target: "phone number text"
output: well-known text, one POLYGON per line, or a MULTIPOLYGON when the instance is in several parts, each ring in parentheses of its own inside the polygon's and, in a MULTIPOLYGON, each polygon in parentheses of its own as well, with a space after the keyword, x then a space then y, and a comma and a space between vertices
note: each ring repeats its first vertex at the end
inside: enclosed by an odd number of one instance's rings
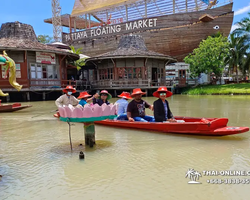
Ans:
POLYGON ((207 179, 207 183, 214 184, 250 184, 250 179, 246 179, 232 178, 225 179, 227 178, 223 179, 207 179))

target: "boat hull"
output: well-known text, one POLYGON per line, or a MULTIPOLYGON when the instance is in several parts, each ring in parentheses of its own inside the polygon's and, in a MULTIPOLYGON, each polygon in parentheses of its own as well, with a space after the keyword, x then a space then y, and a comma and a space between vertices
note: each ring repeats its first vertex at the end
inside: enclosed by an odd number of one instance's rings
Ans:
MULTIPOLYGON (((232 11, 232 3, 225 5, 217 8, 192 12, 178 13, 170 15, 166 15, 154 18, 155 19, 157 18, 156 26, 152 27, 135 28, 128 30, 126 28, 126 23, 119 24, 122 31, 105 35, 96 36, 92 34, 90 29, 86 30, 87 37, 77 37, 78 32, 72 37, 75 39, 68 40, 65 38, 69 38, 69 34, 63 34, 63 42, 69 44, 73 45, 77 48, 83 48, 82 53, 92 57, 108 52, 116 50, 118 44, 117 42, 122 35, 129 34, 136 34, 140 35, 144 38, 146 47, 150 50, 177 58, 178 61, 183 61, 183 58, 193 51, 193 49, 197 48, 202 40, 207 38, 207 37, 220 31, 226 38, 230 32, 233 20, 234 13, 232 11), (214 19, 208 22, 203 22, 198 19, 205 14, 212 16, 214 19)), ((133 23, 137 21, 132 21, 133 23)))
POLYGON ((12 112, 24 109, 31 107, 31 105, 23 105, 22 107, 22 105, 18 103, 13 103, 15 104, 0 105, 0 112, 12 112))
POLYGON ((249 131, 248 127, 227 127, 228 119, 226 118, 205 118, 207 119, 202 118, 180 117, 176 117, 177 120, 181 120, 186 122, 174 123, 169 123, 147 122, 132 122, 126 121, 110 120, 106 120, 95 122, 95 124, 102 125, 125 128, 138 129, 150 131, 154 131, 167 133, 188 134, 196 135, 213 136, 221 136, 237 134, 249 131))

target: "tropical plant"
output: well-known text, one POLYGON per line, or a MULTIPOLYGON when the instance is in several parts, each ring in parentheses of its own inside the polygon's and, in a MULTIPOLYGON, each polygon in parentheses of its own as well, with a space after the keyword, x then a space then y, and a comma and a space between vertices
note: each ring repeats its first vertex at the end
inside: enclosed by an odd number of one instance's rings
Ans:
MULTIPOLYGON (((78 72, 80 70, 82 66, 85 66, 85 62, 86 58, 81 58, 75 61, 74 62, 75 67, 76 65, 78 72)), ((74 53, 78 55, 79 55, 83 52, 81 52, 82 48, 75 49, 75 47, 74 46, 70 46, 72 53, 74 53)))
POLYGON ((237 37, 242 37, 240 36, 246 35, 248 43, 249 41, 250 43, 250 12, 248 13, 249 17, 246 17, 241 20, 241 21, 236 23, 236 24, 238 28, 234 30, 233 34, 234 33, 237 37))
POLYGON ((229 50, 224 60, 226 65, 229 65, 229 70, 236 72, 236 75, 237 83, 239 82, 238 75, 238 70, 240 70, 245 77, 246 74, 248 70, 249 72, 250 60, 250 54, 246 52, 250 47, 250 43, 247 42, 248 38, 248 36, 246 35, 242 35, 241 37, 237 37, 235 33, 231 33, 229 37, 229 50))
POLYGON ((191 76, 193 77, 197 77, 202 73, 210 74, 213 73, 218 77, 220 77, 224 68, 224 58, 228 53, 228 47, 229 43, 227 38, 222 36, 222 35, 217 36, 219 37, 213 37, 209 36, 206 40, 204 40, 200 43, 199 47, 193 50, 192 54, 190 54, 184 58, 185 63, 186 63, 190 64, 190 68, 191 76))

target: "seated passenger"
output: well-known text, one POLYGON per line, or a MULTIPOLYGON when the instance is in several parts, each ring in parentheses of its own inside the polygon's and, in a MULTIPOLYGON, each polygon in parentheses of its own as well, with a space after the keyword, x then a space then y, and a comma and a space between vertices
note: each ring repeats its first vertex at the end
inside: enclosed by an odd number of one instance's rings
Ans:
POLYGON ((117 114, 118 115, 117 120, 128 120, 127 116, 127 112, 128 100, 133 98, 129 95, 131 94, 127 92, 122 92, 122 94, 118 95, 118 97, 122 98, 118 100, 114 103, 118 105, 117 114))
POLYGON ((135 89, 133 89, 133 93, 131 95, 134 99, 128 105, 127 110, 127 114, 128 120, 132 122, 132 121, 149 122, 155 122, 154 117, 145 115, 145 108, 149 108, 149 109, 153 110, 153 105, 150 105, 145 101, 141 99, 142 95, 145 95, 146 93, 141 91, 140 87, 135 89))
POLYGON ((105 103, 108 105, 111 103, 107 101, 112 98, 112 95, 105 90, 103 90, 100 92, 100 96, 99 94, 95 94, 93 100, 93 104, 97 104, 101 106, 104 102, 105 103))
POLYGON ((92 102, 92 100, 94 97, 95 96, 91 97, 91 95, 89 95, 87 91, 83 91, 85 92, 81 92, 78 98, 79 99, 81 99, 79 103, 79 106, 80 104, 83 108, 84 106, 84 105, 90 102, 91 100, 92 102), (87 98, 90 97, 92 98, 87 98))
POLYGON ((172 96, 172 92, 168 91, 166 87, 159 87, 157 91, 153 93, 153 97, 154 96, 160 99, 157 100, 153 103, 154 107, 154 114, 155 122, 163 122, 167 121, 172 122, 176 122, 176 120, 174 118, 170 109, 168 101, 167 102, 166 98, 172 96))
POLYGON ((61 95, 55 102, 55 103, 57 107, 65 105, 66 106, 68 106, 70 104, 73 106, 77 106, 79 102, 79 100, 78 100, 71 94, 76 92, 76 89, 69 85, 64 89, 63 88, 63 92, 66 94, 61 95))

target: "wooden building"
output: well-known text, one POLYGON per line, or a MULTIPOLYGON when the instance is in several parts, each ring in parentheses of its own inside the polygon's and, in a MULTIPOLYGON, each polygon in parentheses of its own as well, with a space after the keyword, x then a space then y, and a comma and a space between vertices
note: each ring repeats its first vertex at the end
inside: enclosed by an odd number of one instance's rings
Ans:
MULTIPOLYGON (((33 100, 31 96, 32 92, 41 94, 40 100, 42 99, 46 99, 46 93, 53 91, 59 91, 68 84, 73 84, 67 74, 68 68, 72 66, 73 61, 79 59, 78 55, 71 53, 66 49, 58 48, 44 44, 38 42, 32 26, 17 22, 9 23, 2 24, 0 31, 0 51, 6 51, 9 57, 15 61, 16 65, 16 79, 19 84, 23 86, 20 92, 26 100, 33 100)), ((8 78, 4 79, 5 72, 0 65, 0 88, 5 92, 9 92, 10 96, 8 97, 12 101, 17 92, 9 83, 8 78)))
POLYGON ((148 50, 145 45, 144 41, 142 37, 138 35, 125 35, 120 39, 118 47, 115 51, 113 51, 94 57, 90 58, 86 60, 86 66, 82 69, 87 71, 91 87, 97 89, 131 89, 137 87, 148 89, 149 88, 155 88, 161 85, 166 85, 166 75, 165 66, 167 63, 171 63, 176 62, 175 58, 148 50))
MULTIPOLYGON (((148 50, 157 52, 177 58, 178 62, 183 62, 183 58, 197 48, 202 40, 218 32, 227 37, 230 32, 233 20, 234 12, 232 11, 233 5, 233 0, 169 0, 129 0, 111 0, 107 1, 99 0, 84 0, 84 4, 79 0, 75 0, 75 4, 71 15, 61 15, 62 26, 69 27, 70 32, 62 34, 63 43, 75 46, 77 48, 83 48, 82 52, 92 57, 98 55, 115 50, 120 39, 123 35, 130 34, 134 34, 141 35, 144 39, 148 50)), ((52 23, 52 18, 44 20, 47 23, 52 23)))

